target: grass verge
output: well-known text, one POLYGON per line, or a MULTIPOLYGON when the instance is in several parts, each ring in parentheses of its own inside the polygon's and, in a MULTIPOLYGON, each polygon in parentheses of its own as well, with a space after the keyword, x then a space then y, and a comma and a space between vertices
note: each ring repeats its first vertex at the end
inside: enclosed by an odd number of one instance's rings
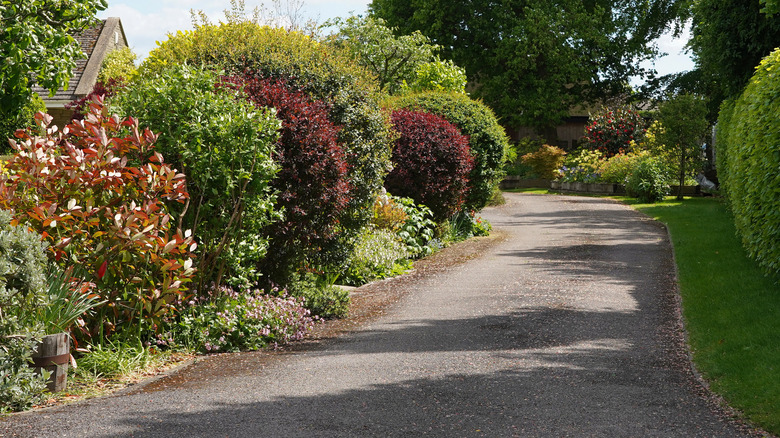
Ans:
POLYGON ((774 434, 780 434, 780 279, 766 276, 756 263, 748 258, 735 232, 732 218, 721 200, 714 198, 687 198, 681 202, 670 198, 659 204, 638 204, 633 200, 622 198, 624 202, 667 225, 673 242, 678 269, 684 317, 695 364, 714 391, 722 396, 733 408, 740 411, 751 421, 774 434))

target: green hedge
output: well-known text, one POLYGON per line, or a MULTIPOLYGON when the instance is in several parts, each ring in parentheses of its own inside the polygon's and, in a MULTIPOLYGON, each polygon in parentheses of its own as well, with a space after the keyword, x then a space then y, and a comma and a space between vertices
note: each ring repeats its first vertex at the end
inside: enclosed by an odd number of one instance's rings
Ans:
POLYGON ((391 107, 417 110, 434 114, 442 117, 459 128, 462 134, 468 136, 472 154, 475 158, 474 168, 469 176, 470 186, 465 207, 471 210, 480 210, 489 202, 495 189, 504 176, 503 167, 505 152, 508 148, 508 137, 491 109, 480 101, 472 99, 466 94, 454 92, 425 92, 406 95, 391 99, 388 103, 391 107))
POLYGON ((719 178, 722 182, 734 215, 736 228, 749 255, 756 260, 769 273, 780 273, 780 197, 780 99, 780 48, 763 60, 741 96, 734 102, 725 102, 720 113, 717 146, 719 178))

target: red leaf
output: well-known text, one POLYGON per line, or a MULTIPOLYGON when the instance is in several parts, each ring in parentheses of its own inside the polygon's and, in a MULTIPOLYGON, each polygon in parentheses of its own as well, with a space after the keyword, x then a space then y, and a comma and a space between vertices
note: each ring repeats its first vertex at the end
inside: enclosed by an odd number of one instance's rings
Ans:
POLYGON ((102 263, 97 272, 97 275, 99 279, 102 279, 104 277, 107 267, 107 260, 102 263))

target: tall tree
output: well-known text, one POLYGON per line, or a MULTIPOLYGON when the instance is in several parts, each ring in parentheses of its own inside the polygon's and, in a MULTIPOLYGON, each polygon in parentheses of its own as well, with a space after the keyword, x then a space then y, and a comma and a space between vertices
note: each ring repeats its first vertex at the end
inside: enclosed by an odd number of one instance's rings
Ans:
MULTIPOLYGON (((724 99, 738 95, 747 84, 757 65, 780 44, 780 16, 763 14, 761 4, 758 0, 697 0, 692 3, 691 14, 693 18, 692 37, 689 44, 694 56, 698 72, 699 88, 707 90, 712 103, 710 112, 711 118, 717 115, 717 108, 724 99)), ((767 2, 767 8, 775 3, 767 2)))
POLYGON ((70 34, 94 25, 97 11, 107 8, 106 0, 0 0, 0 83, 0 117, 4 118, 16 117, 30 100, 32 84, 36 84, 53 92, 65 86, 71 75, 77 59, 83 55, 80 46, 70 34))
POLYGON ((530 126, 550 137, 554 127, 565 117, 572 106, 628 92, 628 78, 652 73, 642 68, 639 63, 656 55, 658 51, 653 41, 677 21, 679 8, 678 0, 477 0, 467 1, 433 0, 373 0, 369 11, 405 35, 417 29, 441 46, 442 56, 466 68, 469 79, 476 88, 475 92, 491 105, 507 126, 530 126))

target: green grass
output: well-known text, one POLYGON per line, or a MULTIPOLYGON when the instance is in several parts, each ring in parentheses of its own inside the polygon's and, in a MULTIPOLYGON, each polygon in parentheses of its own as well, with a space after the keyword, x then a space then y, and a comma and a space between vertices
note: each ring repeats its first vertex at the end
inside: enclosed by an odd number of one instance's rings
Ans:
POLYGON ((547 194, 551 193, 549 189, 550 188, 515 188, 513 189, 508 189, 504 190, 505 192, 516 193, 520 193, 541 194, 547 194))
POLYGON ((634 208, 666 224, 670 231, 677 261, 684 316, 694 360, 698 369, 710 383, 712 389, 723 396, 731 406, 740 411, 750 420, 774 434, 780 434, 780 283, 779 279, 766 276, 754 261, 748 259, 735 232, 732 218, 721 200, 713 198, 687 198, 683 201, 668 200, 658 204, 633 204, 634 208))

